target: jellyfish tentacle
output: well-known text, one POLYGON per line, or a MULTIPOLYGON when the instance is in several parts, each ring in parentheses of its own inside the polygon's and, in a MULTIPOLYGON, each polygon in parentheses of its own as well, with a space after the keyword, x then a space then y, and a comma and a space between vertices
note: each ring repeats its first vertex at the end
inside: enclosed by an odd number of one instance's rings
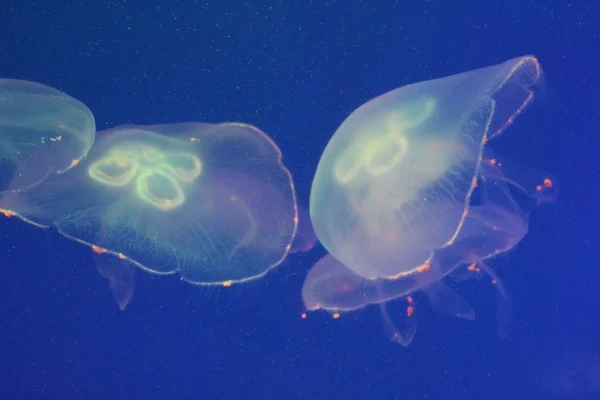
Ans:
POLYGON ((472 307, 453 289, 441 282, 436 282, 429 285, 423 289, 429 300, 434 310, 439 314, 445 316, 461 318, 471 321, 476 320, 476 313, 472 307))

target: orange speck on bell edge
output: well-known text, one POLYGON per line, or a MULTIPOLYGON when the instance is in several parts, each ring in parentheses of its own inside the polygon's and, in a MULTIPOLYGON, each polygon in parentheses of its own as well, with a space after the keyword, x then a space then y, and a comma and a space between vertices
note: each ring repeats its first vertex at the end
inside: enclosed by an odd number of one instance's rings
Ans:
POLYGON ((0 209, 0 213, 9 218, 14 216, 15 214, 15 213, 9 210, 4 209, 0 209))
POLYGON ((93 251, 98 254, 102 254, 107 252, 107 250, 98 246, 93 245, 92 248, 93 251))
POLYGON ((222 286, 225 287, 231 287, 232 285, 232 281, 230 280, 228 281, 226 281, 222 283, 222 286))
POLYGON ((338 313, 334 313, 332 317, 334 319, 338 319, 340 316, 340 314, 338 313))
POLYGON ((480 272, 480 268, 476 267, 476 264, 474 263, 470 265, 466 268, 470 271, 473 272, 480 272))
POLYGON ((79 164, 79 160, 72 160, 71 165, 71 167, 74 167, 78 165, 79 164))
POLYGON ((545 188, 552 188, 553 186, 553 184, 551 180, 547 178, 546 177, 543 181, 543 184, 541 185, 536 186, 536 191, 540 192, 545 188))
POLYGON ((431 267, 431 266, 428 260, 426 263, 421 266, 417 268, 417 272, 422 272, 429 271, 431 267))

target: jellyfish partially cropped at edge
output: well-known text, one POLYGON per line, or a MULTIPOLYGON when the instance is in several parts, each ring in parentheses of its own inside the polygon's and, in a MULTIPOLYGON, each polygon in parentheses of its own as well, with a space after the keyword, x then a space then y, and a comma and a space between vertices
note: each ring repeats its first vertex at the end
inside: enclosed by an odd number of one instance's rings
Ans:
POLYGON ((279 149, 265 133, 250 125, 229 123, 221 124, 191 123, 147 126, 121 126, 99 133, 87 157, 76 167, 25 192, 9 194, 0 200, 0 207, 31 223, 43 227, 54 226, 65 236, 92 247, 100 256, 98 266, 102 275, 108 278, 118 303, 123 309, 132 297, 132 266, 157 274, 179 273, 184 281, 199 285, 228 285, 257 278, 281 263, 289 251, 297 229, 298 215, 294 186, 279 149))
POLYGON ((493 157, 488 143, 506 130, 533 99, 535 86, 541 78, 542 71, 537 59, 527 55, 500 64, 444 78, 408 85, 374 98, 353 112, 341 125, 329 142, 319 163, 312 186, 310 200, 310 215, 317 237, 329 253, 312 267, 303 285, 302 296, 307 310, 325 310, 336 315, 377 303, 381 308, 385 327, 391 339, 403 345, 411 343, 416 331, 415 296, 424 292, 435 310, 444 315, 475 319, 475 312, 465 300, 445 283, 446 278, 464 279, 470 276, 488 275, 495 286, 498 297, 498 319, 501 337, 510 332, 512 312, 509 294, 487 262, 491 258, 515 247, 528 232, 528 212, 537 204, 552 199, 556 192, 553 181, 541 175, 534 180, 532 174, 521 169, 503 169, 502 162, 493 157), (388 312, 387 303, 395 299, 405 301, 403 320, 388 312))
POLYGON ((62 92, 42 84, 24 80, 0 79, 0 197, 4 192, 25 190, 38 184, 49 176, 63 173, 79 163, 93 144, 95 135, 95 121, 92 113, 84 104, 62 92))

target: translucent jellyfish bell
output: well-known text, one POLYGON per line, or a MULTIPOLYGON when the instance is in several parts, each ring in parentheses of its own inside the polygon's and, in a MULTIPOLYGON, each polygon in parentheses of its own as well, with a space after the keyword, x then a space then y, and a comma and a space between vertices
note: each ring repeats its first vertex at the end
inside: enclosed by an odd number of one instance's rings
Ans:
POLYGON ((84 104, 60 91, 38 83, 20 80, 0 79, 0 195, 4 192, 22 190, 37 184, 49 175, 64 172, 79 162, 85 155, 94 141, 95 131, 95 122, 92 113, 84 104))
MULTIPOLYGON (((64 235, 92 247, 98 253, 108 253, 153 273, 162 274, 179 273, 184 280, 200 285, 229 284, 260 277, 283 260, 289 250, 297 228, 298 218, 294 187, 289 172, 282 162, 281 153, 273 141, 257 128, 241 124, 213 124, 192 123, 184 124, 145 126, 122 126, 100 133, 88 156, 78 166, 58 176, 50 178, 27 192, 10 194, 0 200, 0 205, 27 221, 43 227, 54 226, 64 235)), ((124 308, 132 294, 130 271, 112 268, 119 260, 104 261, 99 264, 100 272, 110 280, 119 304, 124 308)))
MULTIPOLYGON (((303 297, 307 310, 324 309, 334 312, 349 311, 371 304, 380 304, 404 296, 409 304, 405 314, 411 317, 415 309, 411 293, 422 290, 428 294, 434 306, 444 314, 473 319, 475 314, 468 304, 440 280, 463 267, 472 272, 487 272, 498 283, 494 271, 485 264, 486 260, 515 246, 527 232, 528 220, 526 207, 516 201, 513 192, 520 191, 540 201, 552 185, 550 179, 539 185, 530 185, 517 174, 505 175, 495 161, 485 156, 487 143, 506 128, 533 98, 532 88, 541 77, 541 67, 534 57, 521 57, 501 64, 440 79, 405 86, 371 100, 351 114, 332 137, 319 163, 311 190, 310 207, 311 220, 318 238, 329 253, 312 268, 304 284, 303 297)), ((500 299, 499 312, 501 332, 510 329, 510 301, 505 288, 498 284, 500 299)), ((408 345, 414 333, 414 321, 402 333, 394 326, 383 307, 386 324, 397 341, 408 345)))

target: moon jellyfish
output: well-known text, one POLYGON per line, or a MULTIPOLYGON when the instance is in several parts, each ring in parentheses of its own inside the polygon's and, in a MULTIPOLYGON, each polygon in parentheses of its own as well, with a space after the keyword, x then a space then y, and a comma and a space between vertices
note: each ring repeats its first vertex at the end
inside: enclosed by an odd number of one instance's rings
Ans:
POLYGON ((294 186, 289 171, 283 164, 280 150, 268 136, 254 126, 231 123, 219 124, 189 123, 182 124, 143 126, 120 126, 99 134, 87 157, 75 168, 47 180, 27 192, 9 194, 0 200, 0 207, 33 224, 43 227, 53 226, 66 236, 91 247, 97 254, 113 254, 113 260, 97 261, 101 274, 109 279, 114 296, 121 308, 125 308, 133 293, 133 275, 129 266, 120 269, 119 264, 123 261, 155 274, 179 274, 183 280, 199 285, 228 285, 258 278, 282 262, 291 247, 297 227, 298 217, 294 186))
POLYGON ((434 309, 444 315, 475 319, 475 313, 468 303, 444 282, 449 278, 462 279, 487 274, 495 285, 498 299, 498 318, 501 336, 509 334, 512 314, 510 296, 488 263, 492 257, 514 248, 528 232, 528 214, 533 205, 549 200, 555 193, 552 180, 534 176, 522 168, 510 170, 492 155, 488 142, 499 137, 533 99, 535 86, 542 76, 538 60, 531 56, 513 59, 500 64, 444 78, 408 85, 374 98, 356 110, 343 122, 329 142, 318 165, 310 195, 310 215, 317 237, 329 253, 311 269, 303 285, 302 296, 307 310, 324 309, 336 315, 374 304, 380 305, 386 329, 392 340, 407 346, 414 337, 416 327, 414 295, 425 292, 434 309), (405 306, 402 321, 393 321, 386 304, 395 299, 403 299, 405 306))
POLYGON ((63 173, 78 163, 85 155, 93 143, 95 134, 95 122, 92 113, 84 104, 60 91, 38 83, 21 80, 0 79, 0 192, 23 190, 37 184, 50 175, 63 173))

